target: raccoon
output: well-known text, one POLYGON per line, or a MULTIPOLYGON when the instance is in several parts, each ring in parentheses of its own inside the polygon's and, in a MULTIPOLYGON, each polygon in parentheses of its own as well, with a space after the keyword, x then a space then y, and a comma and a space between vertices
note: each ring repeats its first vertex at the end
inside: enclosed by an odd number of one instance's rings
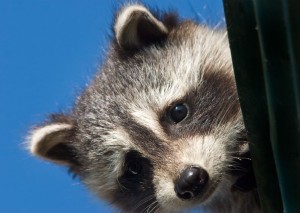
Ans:
POLYGON ((155 13, 141 4, 131 4, 120 9, 116 16, 113 28, 114 34, 105 62, 90 84, 77 99, 73 110, 66 114, 52 114, 48 120, 31 131, 28 142, 31 153, 41 158, 70 168, 93 193, 124 212, 180 212, 195 208, 202 212, 260 212, 249 154, 248 143, 242 117, 235 83, 227 35, 225 30, 214 30, 189 20, 181 20, 172 13, 155 13))

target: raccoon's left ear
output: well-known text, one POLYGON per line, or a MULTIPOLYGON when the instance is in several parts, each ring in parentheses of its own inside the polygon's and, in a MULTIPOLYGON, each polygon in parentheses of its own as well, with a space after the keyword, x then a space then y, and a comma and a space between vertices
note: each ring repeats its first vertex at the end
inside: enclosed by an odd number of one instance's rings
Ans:
POLYGON ((125 50, 135 50, 141 47, 155 43, 158 43, 162 41, 166 38, 168 34, 168 30, 166 26, 162 22, 156 18, 154 16, 150 11, 143 6, 139 5, 131 5, 122 9, 117 15, 114 27, 115 34, 116 40, 120 47, 125 50))
POLYGON ((47 160, 57 164, 62 165, 68 166, 71 168, 75 168, 78 164, 75 150, 73 144, 74 130, 74 126, 69 123, 61 123, 54 122, 38 127, 31 131, 27 141, 29 150, 32 154, 45 160, 47 160))

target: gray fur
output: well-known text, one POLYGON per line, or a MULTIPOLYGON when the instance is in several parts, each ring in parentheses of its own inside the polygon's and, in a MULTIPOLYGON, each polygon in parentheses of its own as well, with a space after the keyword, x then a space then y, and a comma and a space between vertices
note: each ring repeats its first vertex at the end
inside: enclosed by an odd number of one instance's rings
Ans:
POLYGON ((196 207, 206 212, 260 212, 255 189, 252 188, 246 192, 234 189, 234 185, 240 176, 232 173, 240 167, 237 163, 248 151, 248 143, 244 137, 245 133, 236 90, 226 32, 213 30, 189 21, 179 21, 172 14, 153 15, 141 5, 132 5, 124 8, 117 14, 115 28, 116 39, 112 41, 105 62, 93 81, 77 100, 72 112, 67 115, 53 115, 49 122, 34 129, 29 138, 32 153, 53 162, 69 166, 94 193, 126 212, 174 212, 196 207), (174 192, 174 181, 187 165, 199 165, 208 171, 210 178, 206 191, 199 198, 187 201, 179 199, 174 192), (177 103, 185 103, 188 107, 189 113, 183 121, 176 124, 171 122, 168 116, 169 109, 177 103), (143 175, 140 179, 126 175, 126 162, 128 158, 136 160, 142 167, 143 175), (129 26, 133 19, 134 23, 129 26))

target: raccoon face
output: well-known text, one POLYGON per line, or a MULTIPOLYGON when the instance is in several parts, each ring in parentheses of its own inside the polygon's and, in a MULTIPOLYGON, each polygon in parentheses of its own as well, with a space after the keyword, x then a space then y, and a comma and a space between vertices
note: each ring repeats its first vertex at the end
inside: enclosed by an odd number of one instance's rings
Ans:
POLYGON ((117 15, 114 26, 115 36, 105 62, 92 83, 78 99, 73 111, 68 115, 53 115, 45 124, 34 129, 29 138, 31 152, 36 155, 52 162, 68 166, 98 196, 117 206, 124 211, 141 212, 152 211, 171 212, 184 210, 196 206, 207 208, 228 203, 232 194, 232 187, 238 185, 236 175, 232 172, 238 158, 248 153, 248 148, 233 75, 229 49, 225 32, 212 30, 204 26, 200 26, 190 21, 178 21, 176 17, 170 14, 155 15, 141 5, 132 5, 124 8, 117 15))

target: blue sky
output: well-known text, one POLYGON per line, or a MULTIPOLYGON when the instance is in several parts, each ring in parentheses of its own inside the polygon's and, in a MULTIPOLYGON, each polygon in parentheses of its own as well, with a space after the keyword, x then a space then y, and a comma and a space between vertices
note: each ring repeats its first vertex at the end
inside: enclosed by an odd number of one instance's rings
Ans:
MULTIPOLYGON (((23 144, 27 132, 31 126, 42 121, 49 113, 54 112, 66 111, 71 108, 76 96, 89 81, 99 67, 106 48, 108 44, 113 13, 123 1, 107 0, 0 0, 0 104, 0 200, 0 212, 7 213, 57 213, 70 212, 74 213, 89 212, 112 212, 108 204, 100 202, 89 193, 77 180, 73 180, 64 168, 53 165, 30 156, 26 151, 23 144)), ((152 7, 177 10, 181 17, 204 21, 214 25, 223 20, 223 10, 221 0, 163 0, 143 1, 152 7)))

